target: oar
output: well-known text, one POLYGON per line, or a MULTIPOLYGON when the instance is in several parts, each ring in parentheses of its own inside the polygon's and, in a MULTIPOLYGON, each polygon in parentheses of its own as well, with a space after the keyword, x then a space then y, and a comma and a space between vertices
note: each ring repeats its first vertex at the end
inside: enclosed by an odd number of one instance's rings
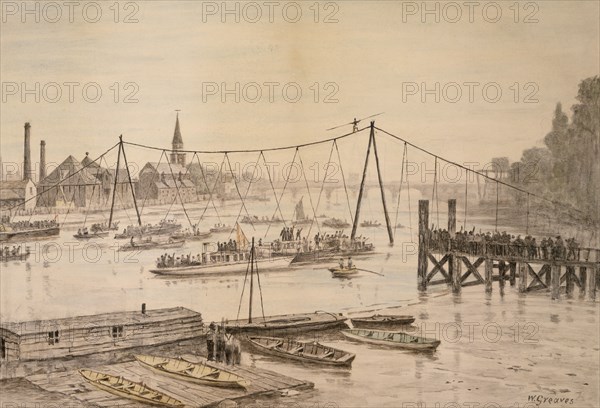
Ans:
POLYGON ((376 274, 380 276, 386 276, 378 272, 373 271, 360 268, 356 268, 357 270, 362 271, 363 271, 376 274))

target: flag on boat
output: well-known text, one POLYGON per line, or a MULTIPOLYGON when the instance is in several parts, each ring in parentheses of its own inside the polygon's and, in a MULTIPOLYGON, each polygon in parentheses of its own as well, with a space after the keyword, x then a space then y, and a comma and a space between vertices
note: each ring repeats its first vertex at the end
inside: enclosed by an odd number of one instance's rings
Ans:
POLYGON ((239 224, 239 223, 236 222, 236 235, 237 247, 240 249, 246 249, 248 246, 249 242, 239 224))

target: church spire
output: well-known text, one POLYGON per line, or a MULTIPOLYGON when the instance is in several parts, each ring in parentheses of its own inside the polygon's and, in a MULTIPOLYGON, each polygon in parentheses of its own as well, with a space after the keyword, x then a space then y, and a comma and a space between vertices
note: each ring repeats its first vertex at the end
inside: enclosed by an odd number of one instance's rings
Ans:
POLYGON ((183 152, 178 152, 184 149, 183 141, 180 129, 179 116, 179 111, 181 110, 176 110, 177 113, 174 133, 172 141, 172 150, 170 159, 171 163, 175 163, 184 166, 186 165, 186 154, 183 152))
POLYGON ((179 118, 179 110, 177 110, 176 123, 173 137, 172 142, 173 150, 178 150, 183 148, 183 142, 180 129, 179 118))

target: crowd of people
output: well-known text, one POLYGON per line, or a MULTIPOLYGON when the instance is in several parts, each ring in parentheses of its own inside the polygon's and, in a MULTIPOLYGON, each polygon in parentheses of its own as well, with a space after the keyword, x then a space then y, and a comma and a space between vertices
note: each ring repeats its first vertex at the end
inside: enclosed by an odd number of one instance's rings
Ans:
POLYGON ((456 251, 478 256, 492 255, 497 256, 511 256, 532 259, 542 259, 581 260, 580 245, 575 238, 564 239, 559 235, 554 238, 546 236, 539 241, 529 234, 524 237, 512 235, 505 232, 475 232, 475 228, 469 231, 461 230, 455 233, 454 237, 445 229, 437 229, 433 227, 430 231, 429 244, 430 249, 446 252, 451 251, 456 251))
POLYGON ((283 227, 279 235, 281 239, 281 241, 287 242, 288 241, 292 241, 296 240, 297 241, 301 240, 301 234, 302 228, 295 229, 294 225, 291 227, 283 227))
POLYGON ((19 231, 41 229, 45 229, 59 226, 55 219, 51 220, 46 220, 26 221, 26 220, 7 223, 3 223, 0 227, 2 231, 9 229, 13 231, 19 231))
POLYGON ((174 253, 171 255, 166 253, 157 258, 156 264, 158 268, 176 267, 185 266, 197 266, 202 264, 202 258, 201 254, 193 255, 190 254, 178 256, 174 253))
POLYGON ((25 255, 29 252, 29 248, 27 248, 24 251, 21 245, 13 245, 12 248, 8 246, 4 246, 1 250, 0 252, 1 258, 18 257, 18 256, 25 255))
POLYGON ((228 242, 217 242, 217 248, 219 252, 231 251, 235 251, 234 252, 238 250, 238 244, 236 240, 231 239, 230 238, 228 242))
POLYGON ((239 365, 241 361, 241 346, 239 340, 225 329, 223 325, 219 326, 212 322, 209 326, 209 330, 206 340, 208 359, 208 361, 215 361, 220 363, 224 363, 228 365, 239 365))

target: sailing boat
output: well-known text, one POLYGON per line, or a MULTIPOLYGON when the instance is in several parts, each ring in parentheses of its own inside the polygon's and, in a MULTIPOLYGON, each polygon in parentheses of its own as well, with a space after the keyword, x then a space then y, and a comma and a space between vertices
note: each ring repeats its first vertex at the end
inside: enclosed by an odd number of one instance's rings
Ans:
POLYGON ((302 225, 309 224, 313 221, 310 218, 305 215, 303 203, 303 196, 296 205, 295 207, 294 214, 292 222, 293 225, 302 225))
POLYGON ((236 239, 228 242, 218 242, 216 251, 209 251, 209 243, 204 243, 202 247, 202 253, 192 257, 188 255, 181 258, 177 258, 169 256, 165 259, 163 256, 157 260, 155 268, 150 270, 153 274, 182 276, 191 275, 212 275, 235 274, 247 272, 248 263, 253 257, 255 264, 260 264, 263 269, 279 269, 286 268, 291 260, 291 256, 273 256, 269 246, 261 247, 257 250, 252 247, 252 252, 249 247, 249 243, 240 225, 236 222, 236 239))
MULTIPOLYGON (((342 315, 321 311, 317 311, 313 313, 280 315, 276 316, 264 316, 264 307, 262 311, 262 317, 254 318, 252 315, 252 310, 254 290, 254 275, 256 274, 257 280, 261 294, 261 308, 262 306, 262 290, 260 286, 260 277, 258 271, 259 264, 256 255, 256 249, 254 243, 253 237, 250 252, 250 259, 248 260, 246 272, 246 281, 249 273, 250 287, 248 313, 248 319, 240 319, 224 323, 225 327, 228 332, 234 333, 271 334, 283 332, 290 335, 290 331, 297 331, 295 332, 322 330, 346 327, 345 323, 348 319, 342 315)), ((243 294, 245 288, 242 288, 242 298, 243 294)), ((240 308, 242 299, 240 297, 240 308)))

